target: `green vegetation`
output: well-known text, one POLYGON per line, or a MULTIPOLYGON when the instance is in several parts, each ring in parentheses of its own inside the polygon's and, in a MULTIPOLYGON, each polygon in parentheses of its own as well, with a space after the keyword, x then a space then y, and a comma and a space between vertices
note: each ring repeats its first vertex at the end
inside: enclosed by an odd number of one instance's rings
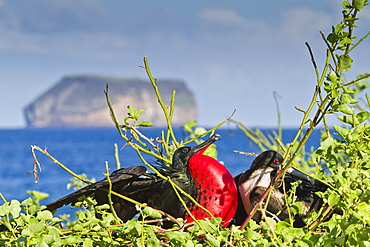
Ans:
MULTIPOLYGON (((332 32, 328 36, 321 32, 323 40, 327 46, 326 61, 321 69, 317 67, 311 47, 307 44, 317 80, 311 102, 306 110, 296 109, 304 115, 296 135, 290 143, 286 144, 281 143, 281 131, 268 137, 258 130, 253 130, 234 120, 238 127, 263 150, 270 149, 277 150, 285 155, 283 167, 278 176, 283 176, 285 170, 292 166, 302 169, 329 185, 329 189, 320 195, 326 203, 320 211, 311 213, 306 220, 307 228, 292 228, 292 219, 300 210, 300 203, 290 203, 291 220, 276 222, 267 216, 258 224, 248 217, 242 226, 221 227, 219 218, 208 221, 197 221, 185 226, 181 219, 172 219, 176 224, 174 228, 165 230, 151 223, 162 217, 164 213, 137 202, 137 208, 144 216, 142 220, 134 219, 124 223, 120 221, 110 209, 112 205, 96 206, 94 200, 89 198, 80 203, 85 209, 77 212, 77 219, 73 222, 66 216, 56 217, 38 203, 48 195, 38 192, 29 192, 32 197, 21 202, 14 200, 9 202, 1 196, 4 202, 0 209, 1 225, 7 229, 0 233, 0 245, 5 246, 160 246, 328 246, 370 246, 370 144, 370 128, 369 121, 370 98, 367 94, 364 101, 358 101, 359 93, 369 86, 366 80, 370 75, 365 74, 346 82, 343 75, 352 67, 351 53, 370 33, 359 39, 354 36, 358 14, 368 2, 364 0, 343 1, 343 20, 332 28, 332 32), (312 131, 319 123, 326 127, 322 134, 321 146, 317 149, 307 152, 305 144, 312 131), (327 118, 334 114, 342 124, 333 126, 334 132, 328 127, 327 118), (95 218, 96 211, 102 215, 101 219, 95 218)), ((168 106, 162 100, 156 81, 151 74, 147 59, 144 58, 144 66, 167 121, 167 129, 155 140, 149 139, 140 132, 140 127, 151 126, 150 122, 140 120, 141 111, 132 106, 128 107, 129 113, 122 124, 117 121, 109 97, 107 87, 106 94, 112 117, 119 133, 136 152, 143 162, 155 172, 158 172, 144 159, 143 155, 149 155, 167 164, 171 164, 171 157, 175 149, 191 142, 199 142, 202 137, 213 132, 227 120, 208 130, 197 127, 195 122, 189 122, 184 127, 190 137, 184 142, 179 142, 174 134, 171 123, 174 110, 175 90, 168 106)), ((69 169, 55 159, 45 150, 33 145, 32 149, 35 159, 34 173, 37 179, 37 160, 34 150, 40 151, 64 168, 69 169)), ((68 170, 74 176, 85 182, 90 182, 68 170)), ((292 201, 294 195, 286 195, 286 201, 292 201)), ((217 157, 216 149, 212 149, 210 155, 217 157)), ((117 168, 120 162, 116 153, 117 168)), ((113 190, 109 193, 117 195, 113 190)))

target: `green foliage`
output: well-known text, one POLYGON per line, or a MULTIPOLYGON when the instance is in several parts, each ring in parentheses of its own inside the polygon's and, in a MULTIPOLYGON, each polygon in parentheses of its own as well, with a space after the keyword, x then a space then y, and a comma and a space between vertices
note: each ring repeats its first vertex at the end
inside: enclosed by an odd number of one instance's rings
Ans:
MULTIPOLYGON (((312 52, 308 46, 317 76, 317 85, 310 105, 307 110, 297 109, 304 114, 303 120, 294 140, 286 145, 281 143, 281 137, 273 133, 274 137, 267 136, 256 130, 252 130, 240 123, 236 122, 238 127, 255 143, 259 146, 261 150, 272 149, 286 153, 284 170, 293 165, 315 173, 314 177, 325 182, 330 188, 323 193, 318 193, 324 200, 325 204, 320 211, 311 213, 306 219, 307 227, 299 230, 292 228, 288 221, 276 223, 266 216, 262 223, 262 232, 265 223, 272 230, 270 234, 275 242, 282 246, 335 246, 339 245, 354 246, 369 246, 369 215, 369 196, 370 140, 369 117, 370 102, 368 95, 365 95, 366 100, 359 100, 363 92, 369 85, 366 80, 370 74, 359 75, 355 80, 347 82, 343 80, 343 73, 351 68, 353 60, 349 53, 368 36, 370 32, 356 43, 354 42, 357 38, 352 35, 357 19, 357 12, 367 5, 367 1, 353 1, 351 5, 346 0, 343 4, 343 21, 332 28, 332 32, 326 38, 322 32, 322 36, 327 45, 328 50, 326 63, 321 74, 316 66, 312 52), (316 150, 306 151, 304 145, 314 128, 321 123, 325 126, 325 130, 322 134, 321 146, 316 150), (333 113, 342 124, 333 126, 333 132, 327 124, 326 118, 330 117, 333 113), (298 235, 298 240, 292 237, 298 235), (310 114, 315 117, 309 118, 310 114)), ((299 213, 299 208, 287 194, 285 199, 290 209, 290 213, 299 213)))
MULTIPOLYGON (((142 215, 141 219, 135 218, 124 223, 118 222, 111 205, 98 205, 90 196, 76 205, 84 208, 76 213, 76 220, 71 220, 69 215, 54 216, 39 203, 49 195, 40 192, 30 191, 31 197, 21 202, 14 200, 9 202, 0 194, 4 202, 0 207, 0 246, 7 246, 192 246, 370 246, 370 144, 370 129, 369 124, 370 110, 370 97, 362 93, 370 86, 366 80, 370 75, 365 73, 350 81, 344 80, 343 74, 352 68, 353 62, 351 51, 359 45, 370 33, 359 39, 353 35, 358 18, 357 14, 368 4, 368 0, 355 0, 342 2, 343 18, 341 22, 333 26, 330 34, 321 33, 323 40, 327 46, 327 58, 320 73, 317 67, 311 48, 307 44, 316 75, 316 86, 311 102, 306 110, 298 109, 303 115, 301 124, 293 140, 287 144, 282 143, 281 129, 268 135, 258 129, 252 130, 242 123, 232 120, 243 133, 262 150, 273 149, 285 154, 283 171, 294 165, 330 186, 325 192, 317 193, 326 202, 320 211, 310 213, 305 220, 307 228, 294 228, 292 224, 294 216, 303 212, 302 204, 295 201, 294 189, 298 183, 292 185, 294 191, 285 195, 284 200, 288 206, 289 220, 277 222, 262 212, 263 219, 259 224, 249 218, 242 226, 232 225, 228 228, 221 227, 219 218, 191 223, 184 226, 183 219, 174 219, 167 215, 176 224, 173 228, 164 230, 155 223, 161 220, 163 213, 146 205, 133 201, 142 215), (321 144, 319 148, 307 150, 305 144, 313 129, 321 123, 325 129, 321 134, 321 144), (341 122, 331 129, 327 123, 327 117, 335 117, 341 122)), ((195 121, 186 123, 183 128, 189 136, 181 142, 177 140, 171 125, 174 110, 175 90, 167 106, 163 101, 155 79, 151 74, 146 58, 144 58, 144 67, 155 92, 167 122, 167 128, 155 139, 148 137, 141 133, 140 128, 153 126, 151 122, 139 120, 144 111, 128 105, 128 113, 121 125, 117 120, 106 89, 106 97, 112 118, 120 135, 137 153, 144 163, 165 180, 159 172, 144 159, 143 155, 149 155, 165 164, 170 164, 174 150, 191 142, 200 143, 205 136, 211 134, 229 119, 219 124, 210 130, 197 126, 195 121)), ((34 148, 42 152, 75 177, 68 185, 76 189, 88 182, 83 176, 76 175, 44 150, 31 146, 35 161, 35 168, 39 165, 34 152, 34 148)), ((217 150, 215 144, 207 154, 217 159, 217 150)), ((116 150, 116 161, 118 168, 120 163, 116 150)), ((185 193, 174 185, 174 189, 179 193, 185 193)), ((120 195, 109 189, 108 194, 120 195)))

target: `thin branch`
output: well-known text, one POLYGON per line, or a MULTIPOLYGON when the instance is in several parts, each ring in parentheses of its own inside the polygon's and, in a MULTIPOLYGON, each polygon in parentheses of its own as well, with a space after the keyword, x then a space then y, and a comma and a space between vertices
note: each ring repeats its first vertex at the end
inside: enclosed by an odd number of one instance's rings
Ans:
POLYGON ((318 68, 316 64, 314 56, 311 48, 308 42, 305 42, 305 44, 307 47, 308 48, 311 59, 311 61, 312 61, 316 76, 317 84, 319 81, 319 73, 318 68))
MULTIPOLYGON (((92 182, 82 177, 75 173, 71 170, 56 159, 45 150, 40 148, 40 147, 33 145, 31 145, 31 149, 34 160, 34 162, 40 165, 38 161, 35 153, 34 150, 37 150, 41 152, 48 157, 55 163, 61 167, 73 176, 82 181, 88 184, 92 184, 92 182)), ((37 170, 35 169, 32 171, 28 173, 34 173, 36 182, 38 181, 37 170)), ((33 166, 36 167, 36 165, 33 166)))
POLYGON ((235 114, 236 110, 234 110, 230 116, 225 120, 220 123, 211 129, 205 132, 204 132, 201 134, 188 141, 183 143, 183 145, 187 145, 187 144, 192 142, 208 134, 208 133, 212 133, 217 129, 223 125, 227 122, 230 121, 234 121, 232 120, 231 119, 234 114, 235 114))
POLYGON ((167 158, 152 151, 146 149, 141 146, 134 143, 122 132, 121 126, 118 122, 116 117, 114 109, 110 101, 110 99, 108 93, 108 85, 107 83, 105 93, 106 99, 110 112, 111 117, 120 135, 124 140, 125 138, 126 143, 128 143, 141 151, 145 153, 153 156, 159 160, 161 160, 167 163, 171 164, 171 161, 167 159, 167 158))
POLYGON ((107 196, 108 200, 108 204, 112 213, 114 218, 115 218, 117 222, 121 223, 122 221, 118 216, 114 208, 111 196, 112 188, 112 183, 109 174, 109 168, 107 160, 105 163, 106 167, 106 173, 103 175, 105 175, 108 182, 108 191, 107 196))
POLYGON ((357 41, 359 42, 357 42, 349 49, 349 53, 350 52, 361 43, 370 35, 370 30, 366 35, 365 34, 363 38, 362 36, 362 38, 357 41))
POLYGON ((159 92, 158 87, 156 81, 152 75, 150 70, 148 62, 147 57, 144 57, 144 63, 145 67, 144 67, 149 78, 155 91, 157 98, 158 101, 164 113, 166 119, 167 125, 168 131, 169 129, 170 134, 175 146, 178 147, 178 143, 174 134, 171 122, 171 116, 168 112, 167 108, 164 104, 159 92))

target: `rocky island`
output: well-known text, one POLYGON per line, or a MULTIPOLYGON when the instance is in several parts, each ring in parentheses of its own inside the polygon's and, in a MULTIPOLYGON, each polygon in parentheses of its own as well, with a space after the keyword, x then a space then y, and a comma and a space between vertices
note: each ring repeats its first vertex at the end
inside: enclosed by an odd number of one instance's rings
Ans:
MULTIPOLYGON (((121 123, 128 112, 127 106, 130 105, 145 111, 140 118, 141 121, 149 121, 153 123, 155 127, 163 127, 166 123, 162 110, 158 102, 153 88, 149 80, 134 79, 126 78, 117 78, 98 76, 69 76, 64 78, 58 83, 27 106, 24 110, 26 121, 28 127, 113 127, 114 124, 111 119, 104 93, 107 82, 109 86, 109 96, 114 108, 118 121, 121 123)), ((187 121, 196 120, 197 112, 194 95, 182 80, 157 80, 159 90, 165 104, 169 105, 173 89, 176 90, 175 109, 173 120, 173 125, 181 125, 187 121)))

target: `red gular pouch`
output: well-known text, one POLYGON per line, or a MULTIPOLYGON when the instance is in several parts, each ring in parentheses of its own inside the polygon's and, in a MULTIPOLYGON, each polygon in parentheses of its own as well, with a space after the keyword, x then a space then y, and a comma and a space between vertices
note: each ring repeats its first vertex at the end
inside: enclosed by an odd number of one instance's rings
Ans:
MULTIPOLYGON (((222 220, 222 225, 226 227, 229 225, 235 214, 238 202, 238 194, 236 185, 233 177, 226 167, 213 158, 202 153, 207 149, 205 148, 191 156, 188 165, 188 171, 193 181, 193 185, 197 192, 196 198, 195 198, 198 203, 205 208, 215 217, 220 217, 222 220)), ((211 216, 203 209, 193 204, 189 209, 194 218, 198 220, 211 219, 211 216)), ((185 221, 188 223, 195 221, 189 214, 185 214, 185 221)))

